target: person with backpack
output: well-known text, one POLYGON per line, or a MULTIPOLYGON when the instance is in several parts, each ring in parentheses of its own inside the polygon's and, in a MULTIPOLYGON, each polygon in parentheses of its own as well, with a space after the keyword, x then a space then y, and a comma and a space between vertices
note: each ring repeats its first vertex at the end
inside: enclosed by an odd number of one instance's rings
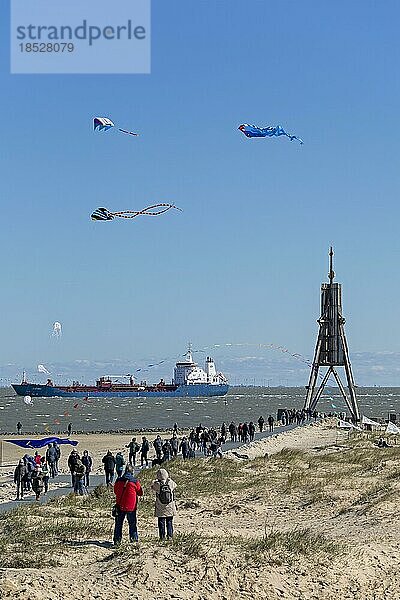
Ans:
POLYGON ((86 450, 85 450, 82 457, 81 461, 85 468, 84 486, 89 489, 90 481, 90 473, 92 469, 93 463, 92 457, 90 456, 88 451, 86 450))
POLYGON ((33 473, 32 478, 32 488, 34 492, 36 497, 36 501, 40 501, 40 496, 43 490, 43 476, 42 471, 39 465, 37 464, 33 473))
POLYGON ((173 535, 173 518, 177 512, 174 496, 174 492, 176 488, 176 484, 169 476, 169 474, 166 469, 161 469, 157 471, 157 479, 152 483, 151 488, 156 493, 155 506, 155 515, 158 520, 158 524, 159 536, 161 540, 166 539, 172 539, 173 535))
POLYGON ((102 461, 104 468, 105 474, 105 478, 106 486, 112 485, 114 477, 114 473, 116 462, 115 458, 109 449, 106 454, 103 458, 102 461))
POLYGON ((133 473, 134 469, 133 466, 128 464, 122 477, 118 478, 114 486, 114 491, 116 498, 116 504, 114 508, 115 522, 113 541, 116 546, 121 543, 122 537, 123 524, 126 516, 129 524, 129 536, 131 542, 138 542, 137 517, 137 505, 138 497, 144 495, 139 480, 134 477, 133 473))
POLYGON ((141 461, 141 466, 143 467, 145 462, 146 466, 147 468, 148 466, 148 454, 150 447, 149 448, 149 443, 146 437, 142 437, 142 443, 140 451, 141 461))
POLYGON ((136 465, 136 454, 139 452, 140 448, 139 444, 137 442, 135 437, 133 437, 130 443, 124 447, 129 448, 129 457, 128 459, 130 464, 134 466, 136 465))
POLYGON ((122 453, 120 451, 116 453, 115 460, 115 465, 118 479, 120 477, 121 477, 124 470, 125 463, 125 459, 122 453))
POLYGON ((223 455, 220 442, 216 440, 213 440, 210 445, 210 447, 211 455, 215 458, 219 457, 223 459, 223 455))

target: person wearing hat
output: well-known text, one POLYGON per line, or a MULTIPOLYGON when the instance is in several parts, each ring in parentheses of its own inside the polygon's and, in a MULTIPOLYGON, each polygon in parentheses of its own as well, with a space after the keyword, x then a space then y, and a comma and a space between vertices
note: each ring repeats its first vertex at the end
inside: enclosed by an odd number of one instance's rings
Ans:
POLYGON ((174 492, 177 486, 175 482, 170 478, 167 470, 162 468, 157 471, 157 478, 150 487, 156 493, 155 506, 155 515, 158 521, 159 536, 162 541, 167 535, 167 539, 172 539, 173 535, 173 518, 177 513, 174 492))
POLYGON ((116 547, 121 543, 122 538, 123 524, 126 516, 129 526, 129 537, 131 542, 138 542, 137 515, 137 509, 138 497, 143 496, 143 491, 140 482, 134 475, 134 466, 127 464, 124 475, 118 478, 114 486, 114 491, 116 498, 116 503, 114 509, 115 522, 113 540, 116 547))

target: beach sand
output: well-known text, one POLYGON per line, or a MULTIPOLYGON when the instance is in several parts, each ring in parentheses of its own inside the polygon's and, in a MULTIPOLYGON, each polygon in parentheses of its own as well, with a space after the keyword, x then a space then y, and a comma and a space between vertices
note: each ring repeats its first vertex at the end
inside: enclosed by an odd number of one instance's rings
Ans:
MULTIPOLYGON (((110 517, 111 494, 88 499, 71 498, 31 509, 29 513, 10 515, 0 522, 1 545, 0 598, 27 600, 116 599, 159 600, 231 600, 239 598, 306 600, 397 600, 400 596, 400 537, 397 521, 400 480, 400 448, 378 449, 367 436, 337 432, 331 422, 310 425, 240 449, 239 453, 253 456, 253 460, 211 459, 169 463, 170 474, 177 482, 178 515, 175 520, 176 535, 173 543, 158 543, 150 487, 154 471, 146 471, 140 476, 146 494, 138 508, 140 541, 138 545, 125 543, 118 549, 110 548, 113 521, 110 517)), ((106 445, 97 440, 88 441, 88 450, 102 454, 106 445)), ((109 436, 110 450, 121 445, 117 436, 109 436)))

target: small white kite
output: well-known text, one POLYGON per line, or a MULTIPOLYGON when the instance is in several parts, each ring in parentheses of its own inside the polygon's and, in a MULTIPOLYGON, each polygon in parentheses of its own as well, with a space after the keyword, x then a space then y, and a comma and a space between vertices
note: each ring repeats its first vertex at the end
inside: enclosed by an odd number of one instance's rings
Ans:
POLYGON ((52 335, 53 337, 60 338, 62 335, 62 326, 60 322, 54 322, 53 326, 52 335))

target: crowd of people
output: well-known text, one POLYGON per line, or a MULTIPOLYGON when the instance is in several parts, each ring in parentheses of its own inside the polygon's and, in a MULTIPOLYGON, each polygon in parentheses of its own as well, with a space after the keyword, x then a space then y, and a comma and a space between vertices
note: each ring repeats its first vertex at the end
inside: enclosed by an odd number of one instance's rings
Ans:
MULTIPOLYGON (((208 428, 200 424, 196 427, 191 428, 188 434, 179 435, 178 424, 174 424, 172 435, 162 437, 158 434, 152 441, 143 435, 139 441, 135 436, 125 447, 128 451, 124 457, 124 449, 118 450, 114 455, 109 449, 101 460, 106 485, 113 488, 115 496, 115 504, 113 508, 114 526, 113 541, 117 547, 122 541, 123 524, 126 518, 128 522, 130 542, 138 542, 138 528, 137 517, 138 499, 143 496, 143 489, 139 480, 135 475, 135 469, 158 466, 158 470, 149 490, 155 495, 154 507, 160 539, 171 539, 173 535, 173 520, 176 513, 175 491, 176 485, 165 467, 171 461, 179 456, 184 460, 198 456, 222 458, 222 447, 227 442, 247 443, 254 441, 257 429, 261 434, 266 430, 273 433, 276 421, 273 415, 269 415, 266 419, 261 415, 257 421, 241 422, 237 424, 232 420, 228 425, 224 421, 219 428, 212 427, 208 428)), ((22 499, 25 493, 33 491, 37 500, 48 491, 49 480, 58 477, 61 452, 57 443, 49 444, 43 457, 37 450, 33 457, 26 454, 19 462, 14 473, 14 481, 17 487, 17 500, 22 499)), ((93 468, 93 459, 86 449, 81 456, 74 447, 68 457, 67 462, 74 494, 82 496, 87 493, 93 468)), ((278 417, 282 425, 301 424, 307 419, 317 418, 317 413, 289 409, 281 411, 278 417)))
POLYGON ((58 473, 58 464, 61 454, 58 444, 49 444, 45 455, 41 456, 37 450, 33 456, 26 454, 20 459, 14 472, 14 483, 16 484, 17 500, 23 500, 24 494, 33 491, 36 499, 38 502, 42 493, 46 494, 48 491, 49 481, 50 477, 56 477, 58 473))
MULTIPOLYGON (((201 424, 190 429, 189 433, 180 436, 177 423, 174 424, 172 434, 163 438, 159 434, 151 441, 145 435, 138 439, 134 436, 125 447, 128 451, 126 459, 122 449, 113 454, 109 449, 101 460, 107 487, 113 485, 115 478, 121 479, 128 468, 137 469, 164 465, 179 456, 185 461, 199 456, 219 458, 223 456, 223 447, 226 442, 241 443, 251 442, 255 439, 256 431, 273 433, 276 421, 275 417, 271 414, 265 419, 261 415, 257 421, 241 422, 237 424, 232 420, 228 425, 224 421, 220 427, 206 427, 201 424)), ((33 491, 37 500, 48 491, 49 480, 58 477, 61 451, 57 443, 49 444, 43 456, 37 451, 34 456, 25 455, 19 462, 14 473, 14 479, 17 489, 17 500, 22 499, 27 492, 33 491)), ((74 447, 69 456, 67 463, 71 478, 71 485, 76 495, 85 495, 90 485, 90 477, 93 470, 93 460, 88 451, 84 450, 82 457, 74 447)), ((317 412, 292 409, 282 409, 278 414, 280 425, 302 424, 306 419, 317 418, 317 412)), ((18 430, 22 427, 19 421, 18 430)))

